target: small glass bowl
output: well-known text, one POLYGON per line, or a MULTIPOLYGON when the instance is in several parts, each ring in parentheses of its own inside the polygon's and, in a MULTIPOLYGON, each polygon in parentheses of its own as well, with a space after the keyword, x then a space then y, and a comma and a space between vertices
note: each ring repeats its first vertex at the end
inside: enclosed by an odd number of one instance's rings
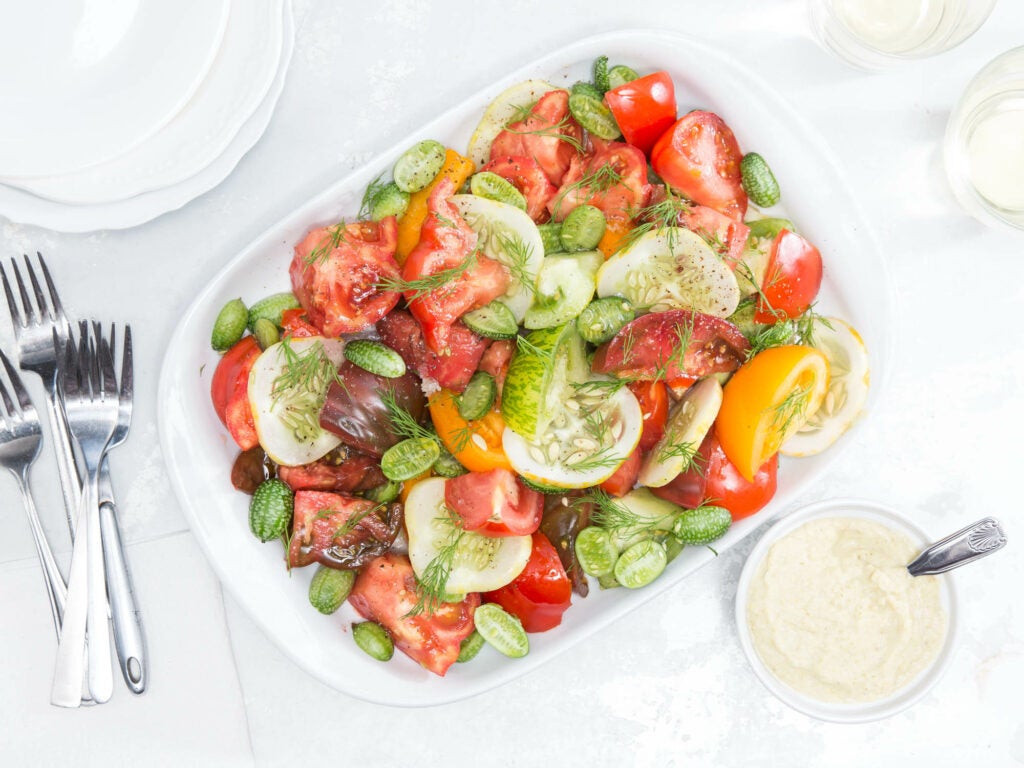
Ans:
POLYGON ((922 698, 940 678, 951 662, 958 632, 958 605, 956 591, 948 574, 939 576, 942 601, 947 614, 947 628, 944 643, 932 663, 907 685, 886 698, 870 702, 846 703, 823 702, 797 691, 778 679, 762 662, 754 646, 747 615, 749 589, 760 565, 772 544, 811 520, 837 517, 870 519, 902 532, 923 550, 933 542, 914 522, 895 510, 866 500, 841 498, 815 503, 790 514, 771 527, 757 543, 746 561, 739 580, 735 603, 736 619, 740 643, 754 672, 764 686, 784 703, 802 713, 821 720, 839 723, 860 723, 881 720, 902 711, 922 698))

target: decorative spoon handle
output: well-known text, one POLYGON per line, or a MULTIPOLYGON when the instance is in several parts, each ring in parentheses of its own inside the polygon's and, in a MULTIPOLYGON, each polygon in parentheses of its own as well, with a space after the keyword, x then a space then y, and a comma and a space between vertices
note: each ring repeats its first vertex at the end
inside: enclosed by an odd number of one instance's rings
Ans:
POLYGON ((987 517, 937 542, 923 552, 906 567, 912 576, 927 575, 942 573, 976 560, 994 552, 1005 546, 1007 542, 1006 535, 997 520, 987 517))

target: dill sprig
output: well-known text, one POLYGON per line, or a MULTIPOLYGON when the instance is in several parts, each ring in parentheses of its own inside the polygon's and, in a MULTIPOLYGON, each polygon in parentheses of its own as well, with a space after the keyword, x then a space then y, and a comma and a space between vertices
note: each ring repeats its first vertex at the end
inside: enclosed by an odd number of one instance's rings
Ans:
POLYGON ((794 322, 787 320, 783 320, 772 324, 760 326, 750 339, 751 346, 746 355, 748 360, 763 351, 770 348, 787 345, 793 342, 795 333, 794 322))
POLYGON ((440 604, 444 603, 447 595, 447 586, 458 550, 466 531, 455 523, 455 513, 444 505, 442 511, 445 516, 439 519, 449 521, 451 527, 446 540, 426 567, 418 583, 416 603, 405 616, 413 616, 426 612, 431 615, 440 604))
POLYGON ((504 233, 497 235, 498 242, 508 260, 502 262, 509 271, 512 277, 532 295, 537 296, 537 289, 535 277, 529 273, 527 267, 533 256, 533 248, 517 233, 510 236, 504 233))
POLYGON ((684 198, 672 192, 671 188, 665 185, 665 196, 662 200, 639 209, 632 217, 638 222, 635 227, 627 233, 619 250, 624 250, 630 248, 641 238, 651 232, 668 229, 668 242, 670 250, 674 251, 675 243, 675 236, 674 229, 679 226, 679 217, 691 211, 692 203, 684 198))
POLYGON ((532 135, 553 138, 568 144, 580 154, 584 153, 585 148, 579 139, 567 132, 572 128, 572 119, 570 115, 566 115, 557 122, 545 127, 528 130, 506 127, 507 132, 518 135, 532 135))
POLYGON ((827 318, 815 312, 813 304, 808 310, 795 321, 795 334, 796 342, 808 346, 814 346, 814 335, 816 325, 820 325, 830 330, 834 330, 833 326, 827 318))
POLYGON ((343 218, 340 222, 327 228, 329 234, 322 240, 318 246, 305 257, 305 264, 308 266, 326 261, 330 253, 344 242, 346 242, 346 223, 343 218))
POLYGON ((364 519, 385 509, 387 505, 383 503, 379 503, 368 506, 364 509, 350 516, 335 532, 334 537, 340 537, 352 532, 359 524, 364 519))
POLYGON ((322 343, 318 341, 299 354, 293 349, 290 338, 286 337, 281 343, 279 354, 286 356, 282 371, 275 379, 271 388, 272 406, 282 405, 281 420, 292 430, 299 440, 315 439, 322 431, 319 422, 319 412, 325 400, 328 387, 334 381, 344 383, 339 377, 336 366, 327 355, 322 343))
POLYGON ((401 278, 387 277, 374 286, 376 290, 407 293, 412 294, 406 297, 407 301, 413 301, 464 277, 477 263, 477 252, 473 251, 459 264, 453 267, 445 269, 433 274, 410 280, 405 280, 401 278))
POLYGON ((370 211, 373 201, 388 184, 382 181, 384 175, 382 174, 368 184, 361 201, 360 207, 357 216, 358 219, 363 220, 370 218, 370 211))
POLYGON ((551 210, 553 217, 557 219, 562 203, 569 194, 587 189, 594 195, 605 193, 617 184, 622 183, 622 176, 610 163, 606 162, 585 174, 581 178, 559 190, 558 194, 553 199, 555 204, 551 210))
POLYGON ((810 385, 794 388, 780 403, 773 407, 774 413, 771 425, 783 436, 787 435, 794 422, 804 416, 810 401, 812 390, 810 385))
POLYGON ((627 539, 661 529, 664 524, 675 516, 673 513, 651 518, 641 516, 614 500, 606 493, 598 488, 584 497, 593 504, 590 522, 599 526, 618 538, 627 539))
POLYGON ((407 409, 399 405, 393 388, 387 387, 380 394, 381 400, 386 409, 391 429, 396 435, 405 438, 421 438, 436 439, 435 435, 417 421, 407 409))
POLYGON ((623 377, 604 380, 590 380, 583 382, 574 382, 572 385, 576 392, 583 395, 600 395, 604 397, 611 397, 628 384, 636 379, 629 377, 623 377))

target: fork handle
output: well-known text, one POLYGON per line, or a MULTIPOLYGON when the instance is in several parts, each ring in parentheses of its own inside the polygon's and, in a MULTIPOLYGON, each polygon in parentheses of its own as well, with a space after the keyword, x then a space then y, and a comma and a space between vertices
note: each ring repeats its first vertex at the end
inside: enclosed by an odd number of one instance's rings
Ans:
POLYGON ((141 619, 124 551, 110 479, 108 462, 104 461, 99 479, 100 527, 105 563, 107 590, 111 612, 115 647, 121 671, 127 687, 135 694, 144 693, 148 680, 148 673, 141 619))
POLYGON ((26 509, 34 542, 43 573, 58 641, 59 641, 67 597, 67 588, 41 525, 28 482, 28 469, 27 465, 21 474, 16 473, 26 509))
POLYGON ((51 435, 53 435, 59 476, 69 530, 74 540, 77 514, 80 504, 82 481, 72 445, 70 432, 59 397, 59 390, 55 372, 54 380, 47 383, 47 411, 51 435))

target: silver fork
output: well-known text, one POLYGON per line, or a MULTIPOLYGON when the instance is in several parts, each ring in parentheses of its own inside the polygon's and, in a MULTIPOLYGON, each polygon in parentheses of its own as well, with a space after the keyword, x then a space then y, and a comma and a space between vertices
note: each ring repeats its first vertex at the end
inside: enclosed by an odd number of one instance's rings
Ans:
MULTIPOLYGON (((133 693, 140 694, 145 690, 147 682, 147 667, 141 621, 123 549, 109 469, 109 460, 105 459, 100 469, 99 484, 100 523, 106 570, 106 577, 115 646, 122 675, 128 687, 133 693)), ((121 444, 127 437, 131 421, 133 393, 133 354, 131 328, 126 324, 124 334, 117 422, 108 447, 108 451, 121 444)), ((115 328, 111 326, 110 343, 112 353, 115 347, 115 328)))
POLYGON ((99 524, 98 483, 99 468, 118 420, 118 401, 117 384, 109 343, 103 338, 99 325, 94 322, 91 339, 88 323, 81 322, 78 351, 70 341, 65 346, 65 356, 61 366, 64 410, 71 433, 81 452, 86 474, 82 488, 82 498, 77 517, 77 532, 68 584, 68 598, 51 695, 52 703, 62 706, 80 706, 84 650, 88 636, 87 670, 88 690, 96 704, 108 701, 112 693, 112 673, 104 578, 104 557, 99 524))
POLYGON ((67 596, 66 587, 40 523, 29 485, 29 469, 39 454, 42 440, 41 425, 36 411, 19 376, 5 354, 0 349, 0 361, 6 371, 14 393, 14 400, 0 378, 0 398, 2 402, 0 409, 0 465, 8 468, 17 479, 24 502, 37 552, 43 572, 58 640, 67 596))
POLYGON ((69 338, 70 327, 44 260, 37 251, 40 269, 49 297, 44 293, 28 256, 24 254, 25 268, 35 299, 35 305, 30 299, 28 291, 16 261, 12 259, 12 272, 20 295, 22 310, 18 308, 6 273, 0 264, 0 276, 11 317, 17 343, 20 369, 38 374, 43 381, 47 397, 47 412, 51 434, 54 441, 61 487, 69 529, 74 533, 74 520, 79 504, 81 482, 64 416, 59 402, 58 361, 53 339, 55 333, 63 349, 69 338))

